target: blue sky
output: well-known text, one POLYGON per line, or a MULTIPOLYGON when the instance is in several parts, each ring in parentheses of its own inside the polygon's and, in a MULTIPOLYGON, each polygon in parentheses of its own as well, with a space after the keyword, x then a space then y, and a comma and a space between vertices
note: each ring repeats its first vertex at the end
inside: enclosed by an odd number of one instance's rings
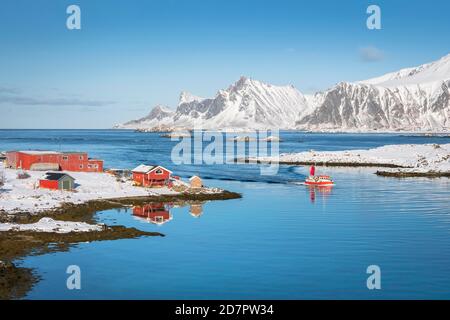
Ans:
POLYGON ((0 6, 0 128, 108 128, 115 124, 145 115, 155 103, 176 106, 180 91, 185 90, 200 96, 213 96, 218 89, 227 87, 242 75, 274 84, 292 84, 306 94, 325 89, 340 81, 356 81, 380 75, 387 72, 432 61, 450 53, 448 37, 450 33, 450 2, 446 0, 424 1, 391 0, 387 1, 211 0, 157 0, 114 0, 71 0, 2 0, 0 6), (380 5, 382 12, 382 30, 367 30, 366 25, 366 9, 371 4, 380 5), (71 30, 66 29, 66 8, 72 4, 80 5, 82 30, 71 30), (371 59, 363 58, 373 52, 378 53, 371 59))

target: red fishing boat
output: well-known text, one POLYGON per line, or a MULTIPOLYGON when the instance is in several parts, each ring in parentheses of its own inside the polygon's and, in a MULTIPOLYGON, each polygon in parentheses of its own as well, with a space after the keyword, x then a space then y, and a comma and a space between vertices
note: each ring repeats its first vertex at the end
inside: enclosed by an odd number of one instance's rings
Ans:
POLYGON ((306 185, 321 186, 331 186, 335 184, 330 176, 322 175, 320 176, 308 176, 310 177, 306 178, 305 183, 306 185))

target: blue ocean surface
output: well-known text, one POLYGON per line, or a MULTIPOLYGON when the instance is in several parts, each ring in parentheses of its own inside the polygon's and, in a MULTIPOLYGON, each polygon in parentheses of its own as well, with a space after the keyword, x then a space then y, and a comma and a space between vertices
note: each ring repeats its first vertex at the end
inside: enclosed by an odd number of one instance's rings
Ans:
MULTIPOLYGON (((239 164, 215 165, 175 165, 170 161, 171 150, 177 142, 153 133, 146 134, 119 130, 0 130, 0 150, 42 149, 87 151, 92 156, 104 159, 106 167, 131 168, 141 163, 156 163, 166 166, 185 179, 195 173, 205 178, 205 184, 242 193, 243 199, 205 202, 199 207, 167 205, 172 219, 164 224, 158 225, 133 215, 133 208, 102 211, 96 215, 100 222, 136 227, 143 230, 162 232, 166 237, 145 237, 134 239, 75 244, 69 251, 29 257, 18 262, 20 266, 34 268, 41 279, 27 295, 28 299, 117 299, 121 298, 142 299, 383 299, 403 298, 450 299, 450 178, 430 179, 424 178, 398 179, 375 176, 375 168, 318 168, 318 173, 332 175, 337 185, 331 188, 310 188, 298 183, 304 180, 308 168, 300 166, 282 166, 276 176, 261 176, 259 165, 239 164), (82 290, 67 290, 68 265, 78 265, 81 269, 82 290), (368 290, 366 283, 369 276, 366 271, 371 264, 381 268, 381 290, 368 290)), ((387 144, 426 143, 450 143, 449 138, 394 134, 316 134, 296 132, 281 132, 280 152, 327 150, 365 149, 387 144)))

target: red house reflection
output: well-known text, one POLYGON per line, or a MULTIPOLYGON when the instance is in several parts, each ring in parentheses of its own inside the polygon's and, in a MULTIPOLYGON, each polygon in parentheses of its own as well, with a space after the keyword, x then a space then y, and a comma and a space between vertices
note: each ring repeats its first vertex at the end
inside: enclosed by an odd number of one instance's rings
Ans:
POLYGON ((169 221, 173 218, 170 212, 171 205, 166 203, 153 203, 142 206, 137 206, 133 208, 133 216, 141 218, 151 223, 161 225, 169 221))

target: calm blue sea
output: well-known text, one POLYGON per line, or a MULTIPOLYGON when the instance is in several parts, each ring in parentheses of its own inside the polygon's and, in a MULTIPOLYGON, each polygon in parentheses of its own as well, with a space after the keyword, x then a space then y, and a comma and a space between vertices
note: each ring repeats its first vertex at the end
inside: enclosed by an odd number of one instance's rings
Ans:
MULTIPOLYGON (((33 299, 55 298, 62 299, 118 298, 157 299, 287 299, 310 298, 378 299, 403 298, 450 298, 450 179, 400 179, 377 177, 371 168, 319 168, 319 173, 332 175, 337 184, 331 189, 312 189, 294 183, 304 179, 308 168, 284 165, 276 176, 261 176, 258 165, 174 166, 170 160, 171 149, 177 143, 156 134, 142 134, 129 131, 97 130, 0 130, 0 150, 25 149, 81 150, 104 159, 106 167, 131 168, 142 162, 163 164, 182 177, 198 174, 207 179, 205 184, 243 193, 243 199, 203 203, 203 213, 197 217, 192 215, 190 206, 170 208, 172 220, 162 225, 152 224, 132 216, 132 209, 110 210, 97 213, 98 220, 110 224, 133 226, 143 230, 161 232, 167 236, 79 244, 64 252, 24 258, 20 266, 35 268, 42 279, 26 297, 33 299), (66 267, 77 264, 82 270, 82 289, 70 291, 66 286, 66 267), (381 267, 381 290, 368 290, 366 269, 370 264, 381 267)), ((450 139, 388 134, 314 134, 282 132, 281 152, 311 150, 337 150, 374 147, 386 144, 415 143, 450 143, 450 139)))

